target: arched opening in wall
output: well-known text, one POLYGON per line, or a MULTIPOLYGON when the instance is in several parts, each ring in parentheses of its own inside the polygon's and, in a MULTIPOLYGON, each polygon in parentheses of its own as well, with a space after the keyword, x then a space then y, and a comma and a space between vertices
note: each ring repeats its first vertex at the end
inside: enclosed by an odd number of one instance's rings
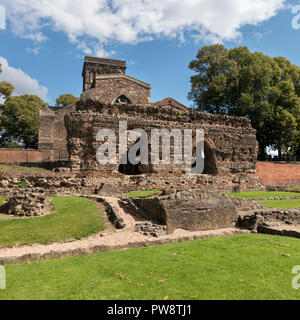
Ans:
POLYGON ((132 104, 129 98, 124 95, 119 96, 117 99, 116 98, 113 102, 113 104, 122 105, 128 104, 132 104))
MULTIPOLYGON (((204 164, 204 169, 202 174, 209 174, 213 175, 218 173, 217 167, 216 165, 215 156, 212 148, 210 143, 206 140, 204 142, 204 153, 205 157, 204 164)), ((193 153, 193 157, 196 157, 196 148, 194 148, 193 153)), ((192 166, 192 168, 195 168, 197 164, 196 161, 192 166)))
MULTIPOLYGON (((124 156, 127 163, 128 164, 120 164, 118 170, 118 172, 126 175, 137 175, 141 174, 140 167, 141 163, 135 164, 130 163, 129 158, 129 153, 130 147, 129 149, 125 155, 124 156)), ((140 151, 137 152, 137 157, 141 156, 140 155, 140 151)), ((134 145, 138 143, 140 140, 139 138, 135 143, 134 145)), ((121 159, 123 160, 125 159, 121 159)), ((121 161, 123 162, 125 161, 121 161)))
POLYGON ((213 150, 210 145, 206 140, 204 143, 204 152, 205 156, 204 169, 203 174, 216 174, 217 172, 217 168, 214 154, 213 150))

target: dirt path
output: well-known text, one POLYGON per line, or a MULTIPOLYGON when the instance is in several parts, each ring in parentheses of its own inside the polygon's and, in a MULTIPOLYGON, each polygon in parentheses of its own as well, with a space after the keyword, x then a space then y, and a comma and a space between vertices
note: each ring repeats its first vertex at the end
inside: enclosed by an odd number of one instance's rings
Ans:
POLYGON ((249 233, 249 231, 232 228, 228 228, 226 229, 222 229, 210 231, 205 231, 191 232, 179 229, 172 234, 162 236, 159 238, 148 237, 137 232, 133 232, 129 230, 119 230, 95 235, 88 238, 67 243, 54 243, 47 245, 42 245, 38 244, 19 247, 0 249, 0 265, 11 263, 18 263, 28 261, 44 260, 46 259, 59 258, 104 252, 116 250, 120 250, 144 247, 149 246, 180 242, 189 241, 211 237, 216 237, 233 235, 238 234, 244 234, 249 233))
MULTIPOLYGON (((195 240, 210 237, 214 237, 227 236, 237 234, 244 234, 249 233, 249 231, 231 228, 207 231, 200 231, 194 232, 178 229, 174 233, 162 235, 158 237, 147 236, 139 232, 135 232, 135 226, 140 220, 125 211, 121 206, 118 198, 93 196, 87 196, 87 198, 97 201, 98 208, 102 211, 106 211, 103 201, 111 207, 113 207, 115 212, 123 221, 125 228, 120 230, 116 230, 111 226, 107 229, 87 238, 79 240, 72 240, 45 245, 39 244, 29 245, 18 247, 0 249, 0 265, 11 263, 16 263, 28 261, 32 261, 66 257, 97 253, 116 250, 121 250, 172 243, 195 240)), ((109 225, 109 222, 106 218, 106 224, 109 225)))

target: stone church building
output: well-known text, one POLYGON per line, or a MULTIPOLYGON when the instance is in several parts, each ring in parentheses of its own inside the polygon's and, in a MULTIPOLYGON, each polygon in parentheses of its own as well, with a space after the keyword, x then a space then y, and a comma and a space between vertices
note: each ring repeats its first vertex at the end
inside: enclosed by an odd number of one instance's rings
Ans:
POLYGON ((140 128, 145 130, 150 137, 151 128, 162 129, 192 129, 204 129, 205 135, 204 149, 205 153, 205 163, 204 174, 216 176, 246 175, 254 176, 256 169, 257 147, 256 132, 252 127, 249 119, 210 114, 198 112, 188 108, 171 98, 167 98, 155 103, 151 103, 151 85, 126 75, 126 61, 90 57, 86 57, 84 63, 82 74, 83 80, 83 91, 80 101, 64 108, 50 108, 46 111, 42 111, 40 116, 39 147, 43 162, 69 161, 70 168, 76 172, 91 171, 99 173, 115 173, 131 175, 146 174, 180 175, 186 173, 184 165, 175 164, 171 159, 171 165, 123 165, 119 164, 103 166, 99 165, 96 160, 96 153, 100 143, 96 141, 97 132, 103 128, 111 128, 118 138, 119 120, 128 120, 128 130, 140 128))
MULTIPOLYGON (((167 98, 161 101, 155 103, 151 103, 151 85, 142 81, 126 75, 126 61, 107 59, 92 57, 85 57, 82 74, 83 80, 83 88, 82 99, 90 99, 99 101, 105 104, 154 105, 152 106, 163 107, 168 106, 180 111, 184 111, 188 109, 178 102, 171 98, 167 98)), ((69 155, 67 148, 67 132, 65 126, 65 116, 75 110, 75 104, 63 108, 57 107, 49 107, 47 111, 42 111, 40 115, 39 144, 39 148, 42 162, 68 161, 69 155)))

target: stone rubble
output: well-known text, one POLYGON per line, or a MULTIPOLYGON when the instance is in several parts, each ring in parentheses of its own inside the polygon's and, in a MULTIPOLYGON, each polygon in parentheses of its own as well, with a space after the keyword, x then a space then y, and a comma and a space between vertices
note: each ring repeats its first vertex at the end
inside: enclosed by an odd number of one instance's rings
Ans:
POLYGON ((146 221, 148 222, 141 222, 136 224, 135 229, 136 232, 139 232, 146 236, 150 236, 158 238, 166 234, 166 227, 165 225, 161 225, 155 224, 150 221, 146 221))
POLYGON ((22 217, 31 217, 42 216, 50 213, 52 208, 50 203, 48 199, 48 195, 42 190, 35 192, 29 192, 26 190, 18 190, 13 192, 7 202, 1 208, 4 213, 15 216, 22 217))

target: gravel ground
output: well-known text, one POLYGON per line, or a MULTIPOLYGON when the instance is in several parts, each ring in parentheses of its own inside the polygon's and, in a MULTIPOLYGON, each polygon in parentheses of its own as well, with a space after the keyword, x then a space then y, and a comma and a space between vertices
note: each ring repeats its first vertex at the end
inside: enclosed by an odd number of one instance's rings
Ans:
POLYGON ((148 243, 155 242, 158 240, 172 240, 181 239, 185 237, 189 239, 195 237, 203 238, 210 237, 215 237, 245 233, 249 233, 249 231, 231 228, 217 230, 192 232, 179 229, 170 235, 166 235, 156 238, 145 236, 140 233, 126 230, 118 230, 113 232, 98 234, 81 240, 63 243, 54 243, 47 245, 36 244, 19 247, 8 248, 0 249, 0 258, 21 257, 26 255, 39 254, 43 255, 44 254, 53 252, 68 252, 77 249, 90 249, 99 246, 110 246, 113 251, 115 246, 122 246, 131 245, 135 243, 147 242, 148 243))

